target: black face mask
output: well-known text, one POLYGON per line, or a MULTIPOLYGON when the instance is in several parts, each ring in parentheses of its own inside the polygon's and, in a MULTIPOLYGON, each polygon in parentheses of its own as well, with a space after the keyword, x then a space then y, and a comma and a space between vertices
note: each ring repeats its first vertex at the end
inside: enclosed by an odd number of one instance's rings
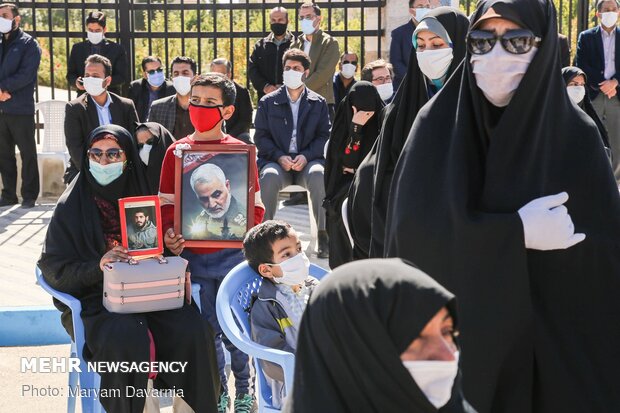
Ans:
POLYGON ((270 27, 272 32, 277 36, 280 36, 286 33, 287 28, 287 24, 283 23, 271 23, 270 27))

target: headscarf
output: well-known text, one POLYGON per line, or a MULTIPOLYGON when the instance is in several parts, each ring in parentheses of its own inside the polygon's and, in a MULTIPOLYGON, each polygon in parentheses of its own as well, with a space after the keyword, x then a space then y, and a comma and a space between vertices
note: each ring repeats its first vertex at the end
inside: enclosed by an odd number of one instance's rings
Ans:
POLYGON ((341 203, 349 189, 352 175, 348 176, 342 173, 343 163, 343 157, 351 135, 353 112, 353 105, 359 111, 371 111, 375 113, 362 128, 362 141, 359 150, 360 162, 367 155, 378 136, 382 118, 382 111, 385 105, 379 95, 376 88, 371 82, 363 81, 357 81, 338 106, 335 117, 327 151, 327 159, 325 167, 325 185, 326 199, 341 203))
MULTIPOLYGON (((457 325, 455 297, 426 274, 400 259, 374 259, 357 261, 340 266, 315 289, 302 319, 298 341, 293 392, 284 411, 295 413, 384 413, 407 413, 438 412, 430 403, 402 363, 400 356, 419 335, 426 324, 445 306, 457 325)), ((452 398, 439 412, 463 412, 470 411, 462 396, 458 377, 453 387, 452 398)))
POLYGON ((171 133, 166 128, 160 124, 155 122, 147 122, 143 123, 136 123, 135 133, 142 128, 147 128, 154 137, 152 148, 149 154, 149 162, 147 166, 142 163, 146 171, 146 176, 150 194, 154 195, 158 194, 161 171, 164 157, 167 149, 175 140, 171 133))
POLYGON ((614 388, 620 364, 617 293, 620 289, 620 196, 595 123, 569 100, 561 74, 558 48, 556 12, 552 0, 480 0, 471 21, 476 22, 491 6, 514 11, 526 27, 543 40, 509 105, 500 111, 494 110, 477 86, 467 53, 461 80, 454 75, 434 99, 420 111, 401 155, 393 178, 386 227, 386 255, 409 259, 459 297, 462 355, 465 397, 481 412, 544 412, 620 411, 620 394, 614 388), (565 191, 571 196, 566 205, 578 233, 586 233, 586 240, 566 250, 546 251, 526 250, 522 223, 517 211, 533 199, 565 191))
MULTIPOLYGON (((419 67, 415 51, 410 56, 407 74, 401 84, 393 101, 385 110, 385 119, 375 146, 359 167, 349 195, 349 212, 351 231, 354 238, 357 254, 363 256, 378 257, 383 256, 385 230, 385 219, 390 185, 395 166, 411 127, 421 107, 428 103, 427 81, 419 67), (372 169, 366 172, 366 168, 372 169)), ((458 10, 450 7, 438 7, 430 12, 423 20, 430 18, 435 19, 443 26, 453 41, 453 60, 446 75, 446 80, 454 73, 465 55, 465 38, 469 25, 467 17, 458 10)), ((445 123, 451 115, 445 114, 445 123)))
MULTIPOLYGON (((586 92, 583 100, 577 105, 589 115, 596 124, 602 139, 603 144, 606 148, 610 148, 607 130, 593 106, 591 101, 587 92, 586 92)), ((580 75, 584 77, 587 86, 587 76, 585 72, 579 68, 574 66, 570 66, 562 68, 562 74, 565 84, 567 85, 576 77, 580 75)))

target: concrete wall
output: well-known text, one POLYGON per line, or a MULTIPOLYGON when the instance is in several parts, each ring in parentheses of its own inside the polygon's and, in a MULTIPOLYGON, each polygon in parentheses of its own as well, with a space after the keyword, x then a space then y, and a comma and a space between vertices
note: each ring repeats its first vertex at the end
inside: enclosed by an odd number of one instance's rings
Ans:
MULTIPOLYGON (((62 179, 65 168, 65 164, 63 159, 58 157, 51 157, 44 155, 43 156, 39 155, 38 160, 42 192, 42 197, 52 197, 57 198, 63 193, 65 186, 62 179)), ((21 184, 21 158, 18 151, 16 154, 18 172, 17 187, 17 196, 21 198, 20 190, 21 184)), ((0 178, 0 190, 3 186, 2 181, 0 178)))

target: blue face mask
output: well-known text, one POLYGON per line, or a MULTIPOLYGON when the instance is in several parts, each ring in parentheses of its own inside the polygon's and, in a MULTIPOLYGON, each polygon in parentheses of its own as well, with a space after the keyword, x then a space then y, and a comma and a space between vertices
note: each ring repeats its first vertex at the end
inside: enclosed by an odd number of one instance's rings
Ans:
POLYGON ((123 172, 124 166, 124 162, 120 162, 110 163, 106 165, 102 165, 93 160, 89 160, 89 169, 91 173, 95 179, 101 186, 105 186, 112 182, 121 176, 123 172))
POLYGON ((162 85, 164 83, 165 79, 163 71, 161 72, 157 72, 153 74, 147 74, 147 80, 150 85, 154 87, 158 87, 162 85))

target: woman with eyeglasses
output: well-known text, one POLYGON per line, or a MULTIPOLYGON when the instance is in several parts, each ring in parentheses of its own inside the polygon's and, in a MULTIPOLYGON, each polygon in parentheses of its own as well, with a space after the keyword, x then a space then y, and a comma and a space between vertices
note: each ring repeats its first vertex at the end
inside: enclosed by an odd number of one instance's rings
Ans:
POLYGON ((134 136, 138 147, 139 156, 146 171, 147 182, 150 194, 157 195, 159 190, 160 177, 164 157, 167 149, 175 140, 171 133, 165 127, 155 122, 137 123, 134 136))
MULTIPOLYGON (((189 407, 197 412, 217 412, 216 399, 220 392, 212 329, 194 307, 186 304, 180 309, 140 314, 121 314, 108 312, 102 304, 104 264, 115 262, 128 262, 128 252, 122 247, 118 199, 131 196, 149 195, 148 189, 135 142, 128 131, 116 125, 107 125, 94 129, 88 139, 81 172, 73 181, 59 200, 49 225, 43 249, 38 265, 50 286, 78 298, 82 306, 81 318, 84 324, 85 344, 83 356, 87 362, 129 362, 170 361, 187 362, 182 372, 158 372, 153 384, 155 389, 172 389, 175 396, 175 411, 188 412, 189 407)), ((108 397, 99 397, 104 409, 109 412, 134 413, 143 411, 150 372, 102 372, 100 391, 108 397)), ((55 305, 63 312, 61 319, 69 334, 73 336, 70 309, 54 299, 55 305)))
POLYGON ((620 198, 597 127, 588 115, 574 106, 566 92, 559 61, 556 14, 552 0, 480 0, 472 17, 462 78, 452 77, 417 117, 396 168, 390 194, 386 231, 386 255, 407 258, 458 296, 465 396, 479 412, 620 412, 620 392, 615 391, 620 363, 617 293, 620 289, 620 198))
POLYGON ((416 51, 411 54, 406 75, 392 103, 386 107, 383 126, 374 146, 357 170, 349 193, 348 204, 349 225, 354 242, 353 258, 358 259, 373 257, 382 257, 384 252, 385 222, 389 193, 393 172, 412 125, 419 111, 453 74, 460 78, 461 73, 456 71, 465 55, 465 39, 469 24, 467 17, 459 10, 449 7, 440 7, 429 11, 419 24, 412 39, 416 51))

